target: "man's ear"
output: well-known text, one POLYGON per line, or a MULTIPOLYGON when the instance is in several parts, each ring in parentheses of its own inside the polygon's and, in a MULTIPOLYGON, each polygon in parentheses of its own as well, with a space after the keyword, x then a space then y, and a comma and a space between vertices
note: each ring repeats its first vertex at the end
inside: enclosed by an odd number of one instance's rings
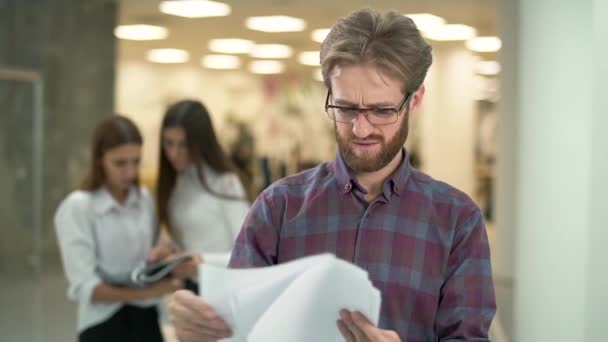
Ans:
POLYGON ((410 105, 409 112, 411 113, 416 112, 420 107, 422 103, 423 97, 424 99, 425 89, 425 85, 423 84, 417 89, 419 90, 415 91, 410 102, 409 107, 410 105))

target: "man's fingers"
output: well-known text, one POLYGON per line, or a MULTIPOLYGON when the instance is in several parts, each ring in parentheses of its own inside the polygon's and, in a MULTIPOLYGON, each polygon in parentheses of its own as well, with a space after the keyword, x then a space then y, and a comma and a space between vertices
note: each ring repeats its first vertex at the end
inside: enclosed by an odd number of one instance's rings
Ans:
POLYGON ((341 310, 339 314, 341 319, 338 322, 338 327, 342 335, 346 338, 347 342, 360 342, 377 341, 396 342, 401 341, 399 336, 395 331, 387 330, 383 330, 377 327, 371 322, 361 313, 357 311, 353 312, 346 310, 341 310))
POLYGON ((338 320, 337 323, 339 330, 344 338, 345 338, 346 342, 356 342, 355 338, 346 324, 343 320, 338 320))
POLYGON ((365 334, 368 340, 374 341, 383 339, 385 331, 378 328, 367 319, 364 315, 357 311, 351 314, 353 321, 356 327, 365 334))
POLYGON ((195 342, 200 339, 197 335, 190 332, 180 330, 176 329, 175 334, 179 342, 195 342))
POLYGON ((363 342, 368 340, 362 330, 358 328, 353 319, 352 315, 349 311, 345 310, 341 310, 340 312, 340 316, 348 329, 354 337, 354 340, 358 342, 363 342))
POLYGON ((183 325, 178 322, 173 322, 174 329, 176 334, 179 338, 180 342, 191 341, 189 340, 194 340, 197 338, 201 339, 200 338, 203 333, 199 330, 195 329, 192 327, 188 325, 183 325))
POLYGON ((217 334, 225 335, 231 333, 230 329, 228 326, 215 311, 211 306, 206 303, 199 297, 187 290, 181 290, 174 293, 173 301, 169 304, 169 311, 175 323, 185 326, 191 326, 195 329, 203 329, 207 331, 213 331, 217 334))
POLYGON ((214 335, 225 335, 230 334, 230 331, 226 324, 219 318, 214 318, 214 314, 201 315, 188 309, 188 308, 177 303, 175 304, 171 304, 170 309, 170 314, 171 314, 173 323, 177 326, 190 328, 191 330, 200 331, 204 331, 209 334, 214 335))
POLYGON ((380 339, 382 335, 378 328, 373 325, 367 318, 358 312, 354 312, 352 315, 353 321, 355 326, 365 335, 367 339, 371 340, 375 340, 380 339))
POLYGON ((206 305, 206 307, 198 309, 197 312, 207 323, 206 326, 213 329, 224 330, 229 331, 230 329, 228 325, 224 321, 211 306, 206 305))
POLYGON ((228 331, 211 329, 198 325, 193 325, 189 323, 182 321, 173 321, 174 329, 181 334, 188 336, 196 336, 200 339, 202 338, 206 339, 210 339, 210 337, 214 339, 218 339, 225 338, 231 336, 231 335, 228 331))

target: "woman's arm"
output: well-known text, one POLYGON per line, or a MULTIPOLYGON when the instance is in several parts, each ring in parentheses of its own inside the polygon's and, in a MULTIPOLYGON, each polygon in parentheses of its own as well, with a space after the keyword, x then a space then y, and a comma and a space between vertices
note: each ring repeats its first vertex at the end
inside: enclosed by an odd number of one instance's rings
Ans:
POLYGON ((90 195, 84 192, 73 192, 60 205, 55 215, 54 220, 57 237, 59 244, 64 270, 69 283, 68 292, 68 298, 80 302, 91 302, 93 291, 102 281, 96 270, 97 258, 95 252, 96 241, 93 234, 93 224, 91 216, 91 200, 90 195))
POLYGON ((179 289, 183 288, 183 282, 178 279, 165 279, 143 288, 133 288, 119 287, 104 283, 99 283, 94 289, 92 295, 92 302, 98 303, 101 302, 124 302, 137 301, 149 299, 158 298, 162 296, 173 292, 179 289))
POLYGON ((111 285, 104 282, 96 271, 98 260, 95 252, 97 243, 93 232, 93 224, 90 212, 90 197, 85 192, 75 192, 68 196, 59 207, 55 216, 55 226, 65 272, 69 282, 68 297, 73 300, 81 302, 118 302, 133 301, 145 299, 156 298, 181 288, 181 281, 174 281, 168 280, 162 281, 145 288, 124 288, 111 285))

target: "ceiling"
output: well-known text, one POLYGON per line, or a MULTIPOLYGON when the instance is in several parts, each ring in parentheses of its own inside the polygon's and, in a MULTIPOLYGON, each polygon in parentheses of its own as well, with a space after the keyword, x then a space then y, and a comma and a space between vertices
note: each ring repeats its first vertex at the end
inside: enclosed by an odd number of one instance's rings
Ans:
MULTIPOLYGON (((297 61, 297 54, 302 51, 318 50, 320 45, 309 37, 314 29, 331 27, 337 19, 355 10, 368 7, 380 10, 395 9, 402 13, 430 13, 443 17, 449 23, 457 23, 469 25, 476 28, 479 36, 496 35, 497 17, 497 0, 330 0, 227 0, 221 1, 231 6, 232 10, 231 15, 224 17, 202 18, 193 19, 167 15, 158 10, 160 0, 120 0, 119 24, 144 24, 166 26, 170 31, 168 39, 153 41, 139 41, 119 40, 119 59, 124 61, 131 60, 144 60, 145 51, 154 48, 177 48, 187 50, 191 56, 189 64, 199 65, 201 56, 212 53, 207 48, 208 41, 217 38, 241 38, 253 40, 257 43, 278 43, 290 45, 294 50, 294 56, 285 60, 288 72, 292 73, 312 71, 314 67, 301 65, 297 61), (301 32, 281 33, 268 33, 249 30, 244 26, 245 18, 252 16, 264 16, 267 15, 287 15, 304 19, 307 24, 306 30, 301 32)), ((252 58, 240 55, 245 65, 252 58)), ((434 45, 443 43, 437 42, 430 42, 434 45)))

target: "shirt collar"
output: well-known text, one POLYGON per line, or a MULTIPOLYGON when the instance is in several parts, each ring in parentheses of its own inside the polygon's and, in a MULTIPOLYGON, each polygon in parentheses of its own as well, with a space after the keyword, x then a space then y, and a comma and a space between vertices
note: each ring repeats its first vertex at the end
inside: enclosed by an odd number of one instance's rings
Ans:
MULTIPOLYGON (((411 167, 409 161, 409 155, 404 147, 402 150, 403 158, 401 163, 397 169, 393 172, 385 182, 383 186, 383 191, 386 197, 390 198, 389 190, 399 196, 399 194, 402 190, 411 172, 411 167)), ((346 193, 352 191, 354 186, 360 187, 357 182, 352 172, 344 160, 340 152, 338 152, 333 164, 333 169, 335 177, 337 178, 341 193, 346 193)))
POLYGON ((140 201, 140 195, 137 187, 133 186, 129 189, 129 192, 124 206, 118 203, 114 198, 106 187, 102 185, 102 187, 95 191, 93 195, 93 205, 97 213, 102 214, 107 212, 113 209, 130 208, 138 206, 140 201))
POLYGON ((354 178, 352 175, 351 171, 346 164, 340 152, 338 151, 337 155, 333 163, 333 168, 334 174, 338 181, 338 185, 342 194, 352 191, 353 183, 357 184, 356 183, 354 178))
POLYGON ((193 163, 187 167, 184 171, 178 174, 178 178, 192 178, 198 180, 199 178, 199 168, 205 176, 212 175, 216 174, 215 173, 215 172, 211 167, 207 165, 207 163, 201 161, 198 168, 197 167, 194 163, 193 163))
MULTIPOLYGON (((393 191, 398 197, 404 188, 407 181, 411 173, 410 156, 407 152, 405 148, 403 148, 402 151, 403 158, 401 164, 392 174, 387 181, 390 182, 389 184, 393 191)), ((385 183, 384 189, 386 189, 387 184, 385 183)))

